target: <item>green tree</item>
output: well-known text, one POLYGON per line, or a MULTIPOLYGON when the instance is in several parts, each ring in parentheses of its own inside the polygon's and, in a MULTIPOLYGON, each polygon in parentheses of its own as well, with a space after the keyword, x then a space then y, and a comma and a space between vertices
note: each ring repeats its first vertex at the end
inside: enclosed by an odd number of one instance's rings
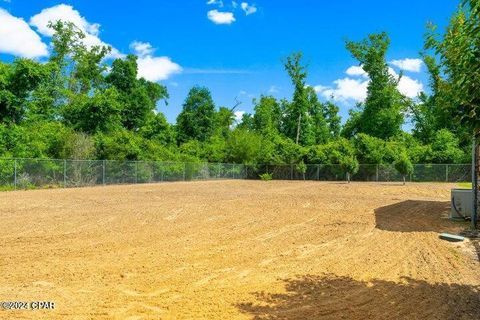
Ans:
POLYGON ((429 25, 430 32, 427 34, 425 46, 427 50, 432 49, 434 53, 438 58, 440 63, 440 67, 439 74, 445 74, 449 85, 443 88, 447 90, 449 97, 454 101, 453 105, 457 106, 456 113, 456 117, 467 129, 478 137, 480 134, 480 92, 479 88, 480 78, 480 2, 477 0, 464 0, 457 11, 452 18, 444 35, 437 34, 435 25, 429 25))
POLYGON ((406 177, 411 174, 412 174, 414 169, 412 164, 411 161, 406 153, 401 153, 398 157, 394 164, 395 169, 402 175, 403 181, 403 185, 407 184, 406 183, 406 177))
POLYGON ((275 97, 271 96, 264 96, 262 95, 258 101, 254 99, 254 106, 253 127, 256 131, 266 136, 271 137, 278 135, 281 125, 281 109, 279 104, 275 97))
POLYGON ((303 55, 302 53, 294 53, 287 57, 286 61, 284 63, 284 67, 291 79, 294 88, 293 101, 285 106, 285 111, 284 128, 286 136, 294 140, 296 144, 300 144, 302 135, 302 120, 305 124, 305 115, 307 112, 308 106, 306 88, 306 83, 307 71, 305 66, 301 62, 303 55))
POLYGON ((351 53, 359 62, 365 72, 368 73, 370 79, 367 90, 367 97, 361 108, 360 114, 352 116, 354 121, 350 126, 354 127, 349 129, 353 133, 365 133, 371 136, 383 139, 388 139, 395 136, 401 132, 401 127, 404 122, 404 117, 402 111, 406 110, 407 104, 405 97, 400 94, 397 88, 399 79, 395 79, 390 73, 385 57, 390 43, 390 39, 386 33, 372 34, 366 39, 359 42, 347 41, 346 46, 351 53))
POLYGON ((323 114, 328 126, 330 136, 334 139, 338 138, 340 135, 342 127, 341 126, 341 118, 339 115, 339 107, 329 100, 328 102, 324 103, 323 106, 323 114))
POLYGON ((434 163, 460 163, 467 162, 468 160, 465 154, 459 146, 459 139, 452 133, 446 129, 442 129, 437 132, 431 146, 432 155, 430 160, 434 163))
POLYGON ((32 92, 35 90, 46 77, 46 72, 45 67, 38 63, 27 59, 17 59, 11 64, 0 63, 0 121, 8 123, 19 123, 23 120, 28 108, 32 92))
POLYGON ((339 159, 339 164, 342 170, 346 175, 347 179, 347 182, 350 183, 351 181, 351 177, 358 172, 359 168, 359 163, 357 159, 353 156, 344 156, 339 159))
POLYGON ((107 132, 121 127, 121 116, 122 106, 119 100, 119 95, 116 89, 112 87, 104 90, 98 90, 91 96, 80 93, 72 97, 70 103, 63 108, 62 113, 65 122, 76 130, 86 133, 93 134, 97 132, 107 132))
POLYGON ((261 136, 256 133, 252 132, 242 129, 237 129, 232 132, 227 141, 226 150, 226 159, 228 162, 248 164, 258 164, 259 156, 262 152, 262 140, 261 136))
POLYGON ((119 92, 119 99, 122 105, 121 110, 122 118, 122 122, 125 128, 129 130, 137 130, 144 126, 156 108, 157 103, 161 100, 168 98, 168 92, 164 86, 146 80, 142 78, 138 79, 138 74, 137 57, 133 55, 129 55, 124 59, 117 59, 113 61, 110 73, 106 76, 106 81, 119 92))
POLYGON ((183 105, 183 109, 177 118, 177 137, 179 144, 194 139, 201 141, 205 141, 213 135, 215 123, 215 106, 209 90, 204 87, 193 87, 189 92, 187 97, 183 105))
POLYGON ((215 128, 215 135, 223 137, 224 139, 227 138, 230 132, 235 120, 235 115, 232 109, 231 109, 224 107, 220 107, 218 111, 216 112, 215 117, 214 130, 215 128))

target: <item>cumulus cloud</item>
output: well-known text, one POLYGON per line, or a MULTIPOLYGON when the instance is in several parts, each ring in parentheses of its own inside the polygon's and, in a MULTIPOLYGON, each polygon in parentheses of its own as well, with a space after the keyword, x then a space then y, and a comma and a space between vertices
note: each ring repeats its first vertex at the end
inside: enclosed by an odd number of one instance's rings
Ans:
POLYGON ((208 0, 207 3, 207 5, 218 5, 219 7, 223 7, 223 5, 224 5, 222 0, 208 0))
POLYGON ((159 57, 152 56, 155 50, 150 43, 144 42, 134 41, 130 46, 134 52, 138 57, 137 63, 138 65, 138 78, 144 78, 147 80, 156 82, 168 79, 171 75, 182 72, 181 66, 174 62, 168 57, 165 56, 159 57))
POLYGON ((357 76, 368 77, 368 75, 363 69, 361 66, 351 66, 346 70, 346 74, 350 76, 357 76))
MULTIPOLYGON (((403 75, 400 79, 399 83, 398 84, 398 89, 401 93, 407 97, 412 98, 414 98, 418 96, 424 89, 423 84, 417 80, 411 78, 407 76, 403 75)), ((393 68, 389 68, 389 73, 396 79, 400 78, 399 77, 399 73, 398 75, 393 68)))
POLYGON ((48 54, 47 44, 43 43, 39 35, 34 31, 30 27, 23 19, 13 16, 5 10, 0 8, 0 52, 6 53, 22 57, 31 58, 37 58, 49 55, 48 54))
POLYGON ((96 23, 90 23, 76 10, 72 6, 63 4, 44 9, 39 13, 30 18, 30 25, 34 26, 42 35, 49 37, 53 36, 54 32, 51 28, 48 27, 49 22, 55 22, 60 20, 62 21, 74 23, 85 35, 84 43, 87 47, 98 46, 110 46, 112 49, 108 57, 115 58, 124 56, 119 51, 103 41, 99 38, 100 28, 100 24, 96 23))
MULTIPOLYGON (((359 66, 352 66, 346 70, 347 77, 335 80, 332 86, 326 86, 320 85, 314 86, 315 91, 327 100, 333 98, 334 100, 346 103, 357 102, 362 102, 366 99, 369 80, 368 74, 359 66)), ((410 77, 403 75, 398 82, 398 91, 409 98, 416 98, 424 89, 423 84, 419 81, 410 77)), ((389 67, 389 72, 394 78, 398 80, 400 76, 393 68, 389 67)))
POLYGON ((235 111, 234 114, 235 117, 235 121, 236 123, 240 123, 242 120, 243 115, 247 112, 243 111, 235 111))
POLYGON ((135 41, 130 44, 130 48, 140 57, 148 56, 153 54, 155 50, 150 43, 146 42, 135 41))
POLYGON ((232 12, 221 12, 215 9, 216 10, 212 10, 208 11, 207 16, 209 20, 216 24, 231 24, 236 21, 236 20, 232 12))
POLYGON ((401 69, 402 70, 413 72, 420 72, 423 64, 423 60, 416 58, 418 59, 405 58, 407 59, 395 60, 391 61, 390 63, 395 66, 401 69))
POLYGON ((247 2, 242 2, 241 5, 242 10, 244 11, 246 15, 254 14, 257 10, 256 6, 248 4, 247 2))
POLYGON ((327 99, 333 98, 335 100, 345 102, 359 102, 364 101, 367 95, 367 87, 370 80, 357 79, 354 79, 346 77, 348 78, 339 79, 334 81, 334 87, 322 86, 314 86, 315 91, 327 99))

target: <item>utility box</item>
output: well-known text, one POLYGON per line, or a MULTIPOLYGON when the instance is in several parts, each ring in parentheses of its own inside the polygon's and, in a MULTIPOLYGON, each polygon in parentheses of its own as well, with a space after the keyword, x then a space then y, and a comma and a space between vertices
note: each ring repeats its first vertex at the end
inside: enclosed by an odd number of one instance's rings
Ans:
POLYGON ((459 220, 470 219, 473 209, 473 189, 452 189, 451 194, 451 207, 450 219, 459 220))

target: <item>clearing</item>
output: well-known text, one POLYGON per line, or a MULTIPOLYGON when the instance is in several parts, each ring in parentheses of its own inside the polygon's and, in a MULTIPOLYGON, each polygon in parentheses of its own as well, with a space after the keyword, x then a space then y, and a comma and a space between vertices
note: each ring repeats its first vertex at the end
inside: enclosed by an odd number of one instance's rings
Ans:
POLYGON ((457 232, 469 226, 448 221, 450 184, 408 184, 354 183, 350 184, 294 181, 213 181, 8 192, 0 194, 0 301, 54 301, 57 309, 40 311, 0 311, 0 319, 322 319, 480 319, 480 313, 480 245, 470 241, 454 244, 439 240, 438 232, 457 232))

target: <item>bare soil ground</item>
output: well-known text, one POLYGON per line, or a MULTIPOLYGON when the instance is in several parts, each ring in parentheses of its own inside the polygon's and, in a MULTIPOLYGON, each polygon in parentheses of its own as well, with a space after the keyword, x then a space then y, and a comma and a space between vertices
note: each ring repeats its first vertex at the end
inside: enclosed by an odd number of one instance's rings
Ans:
POLYGON ((355 183, 350 184, 307 182, 213 181, 202 182, 10 192, 0 194, 0 301, 55 301, 55 311, 0 311, 0 319, 480 319, 480 246, 473 242, 454 244, 439 240, 438 233, 443 231, 458 232, 468 226, 448 221, 450 184, 410 184, 406 186, 391 184, 355 183))

